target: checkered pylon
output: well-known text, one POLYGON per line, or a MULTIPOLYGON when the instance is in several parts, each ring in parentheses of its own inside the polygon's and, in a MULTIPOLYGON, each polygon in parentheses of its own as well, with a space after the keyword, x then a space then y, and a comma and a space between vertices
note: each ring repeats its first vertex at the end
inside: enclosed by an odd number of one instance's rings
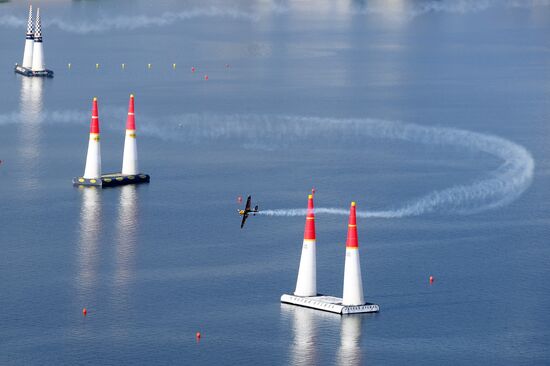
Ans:
POLYGON ((32 39, 34 32, 34 30, 32 18, 32 5, 30 5, 29 10, 28 22, 27 27, 27 39, 32 39))
POLYGON ((40 9, 38 8, 37 8, 36 17, 36 22, 34 36, 35 41, 41 41, 42 37, 41 30, 40 9))

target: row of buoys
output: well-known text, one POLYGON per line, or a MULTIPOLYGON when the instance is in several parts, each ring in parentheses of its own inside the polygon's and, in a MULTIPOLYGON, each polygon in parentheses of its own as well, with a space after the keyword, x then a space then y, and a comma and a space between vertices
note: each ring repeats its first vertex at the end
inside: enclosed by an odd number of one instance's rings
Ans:
MULTIPOLYGON (((151 69, 153 68, 153 64, 151 63, 149 63, 146 65, 147 69, 151 69)), ((100 69, 101 65, 100 63, 96 63, 95 66, 96 69, 100 69)), ((178 64, 174 63, 171 65, 174 70, 177 69, 177 65, 178 64)), ((126 63, 121 63, 121 69, 125 69, 126 67, 126 63)), ((193 74, 196 70, 196 69, 193 65, 190 69, 193 74)), ((67 68, 70 69, 72 68, 72 63, 67 63, 67 68)), ((230 66, 229 64, 225 64, 225 68, 230 68, 230 66)))
MULTIPOLYGON (((196 69, 193 65, 190 69, 191 72, 194 73, 196 72, 196 69)), ((95 67, 96 69, 100 69, 101 64, 97 63, 96 62, 95 67)), ((153 65, 150 63, 147 64, 147 69, 152 69, 153 65)), ((209 80, 209 78, 208 74, 205 74, 203 78, 204 78, 205 81, 209 80)), ((124 69, 126 68, 126 64, 124 63, 121 64, 121 69, 125 70, 124 69)), ((68 63, 67 66, 68 70, 72 68, 72 63, 68 63)), ((177 63, 173 63, 172 66, 172 67, 175 71, 177 65, 175 64, 177 63)), ((229 64, 225 64, 226 68, 229 68, 230 66, 229 64)))

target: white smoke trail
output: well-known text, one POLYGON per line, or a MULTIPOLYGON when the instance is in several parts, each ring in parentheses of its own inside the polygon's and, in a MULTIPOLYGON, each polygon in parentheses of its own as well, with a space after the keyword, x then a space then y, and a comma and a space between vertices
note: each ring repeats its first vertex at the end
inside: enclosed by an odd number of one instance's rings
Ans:
POLYGON ((355 12, 360 14, 391 15, 397 13, 402 16, 413 18, 429 13, 438 13, 461 14, 474 13, 494 8, 504 7, 505 8, 537 8, 550 6, 550 0, 428 0, 424 1, 405 2, 403 7, 393 7, 383 2, 373 4, 368 2, 364 5, 355 8, 355 12))
MULTIPOLYGON (((159 15, 124 15, 112 17, 100 17, 92 22, 86 21, 78 21, 59 18, 46 18, 43 22, 44 27, 54 26, 64 31, 72 33, 81 34, 98 33, 115 30, 133 30, 141 28, 168 26, 178 22, 196 18, 224 18, 240 20, 244 20, 256 22, 263 16, 260 13, 241 10, 229 7, 209 6, 211 7, 202 7, 179 12, 166 12, 159 15)), ((2 15, 0 18, 0 26, 18 27, 22 27, 26 26, 26 17, 17 17, 13 15, 2 15)), ((274 13, 282 13, 286 9, 282 7, 273 5, 267 9, 274 13)))
POLYGON ((25 17, 17 17, 13 15, 0 15, 0 26, 12 27, 16 28, 17 27, 26 27, 27 23, 27 21, 25 17))
MULTIPOLYGON (((282 14, 288 11, 287 7, 272 3, 268 6, 264 6, 262 12, 258 11, 242 10, 232 7, 225 7, 213 6, 197 8, 179 12, 166 12, 159 15, 125 15, 110 17, 100 17, 92 22, 84 20, 75 20, 59 18, 47 18, 43 23, 44 27, 54 26, 64 31, 78 34, 101 33, 116 30, 133 30, 141 28, 168 26, 183 21, 196 18, 225 18, 258 22, 267 14, 282 14)), ((354 8, 350 12, 357 14, 391 15, 397 12, 401 16, 413 18, 429 13, 445 13, 462 14, 476 12, 498 7, 535 8, 550 6, 550 0, 436 0, 406 2, 404 8, 395 8, 383 2, 373 4, 369 2, 354 8)), ((9 14, 0 16, 0 26, 25 28, 26 24, 26 15, 18 16, 9 14)))
POLYGON ((55 18, 45 24, 46 26, 51 25, 55 26, 64 31, 80 34, 95 33, 113 30, 134 30, 139 28, 158 27, 167 26, 180 21, 196 18, 208 18, 219 17, 255 21, 258 19, 258 15, 246 12, 228 8, 209 7, 207 8, 199 8, 177 13, 171 13, 167 12, 157 16, 140 15, 134 16, 120 16, 109 18, 101 18, 94 22, 82 22, 76 23, 68 22, 59 18, 55 18))
MULTIPOLYGON (((476 151, 489 154, 502 160, 502 164, 486 178, 468 185, 457 185, 441 190, 432 192, 422 197, 410 201, 398 208, 380 211, 359 211, 358 216, 366 217, 393 218, 418 215, 436 212, 472 213, 503 206, 517 199, 529 186, 533 177, 535 163, 530 153, 523 147, 505 139, 489 135, 450 128, 430 127, 388 121, 372 120, 340 120, 337 122, 347 124, 346 129, 359 136, 365 136, 400 140, 430 145, 445 145, 465 148, 472 151, 476 151)), ((261 214, 275 216, 305 216, 305 209, 263 210, 261 214)), ((349 211, 336 208, 317 208, 316 213, 327 214, 347 215, 349 211)))
MULTIPOLYGON (((421 212, 420 210, 413 213, 402 210, 389 210, 385 211, 357 211, 357 217, 369 218, 373 217, 378 218, 398 218, 408 216, 417 216, 426 211, 421 212)), ((259 215, 288 217, 300 216, 304 216, 308 213, 306 209, 276 209, 274 210, 263 210, 258 213, 259 215)), ((318 207, 314 209, 315 214, 325 214, 346 216, 349 215, 349 209, 329 208, 320 208, 318 207)))
MULTIPOLYGON (((394 218, 432 213, 473 213, 503 206, 517 199, 529 186, 533 178, 535 163, 530 153, 523 147, 508 140, 495 136, 451 128, 433 127, 375 119, 341 119, 289 116, 243 115, 220 116, 209 114, 188 114, 166 118, 160 121, 140 114, 139 133, 167 140, 184 141, 197 144, 205 141, 236 140, 247 146, 267 144, 271 147, 278 142, 280 147, 307 141, 325 141, 331 145, 344 141, 361 141, 366 138, 397 140, 427 145, 448 146, 491 155, 503 161, 500 165, 486 176, 471 184, 457 185, 441 190, 437 190, 405 203, 400 207, 377 211, 358 211, 360 217, 394 218)), ((72 111, 44 112, 43 123, 88 123, 89 113, 72 111)), ((123 120, 125 109, 107 107, 101 110, 101 120, 123 120)), ((305 209, 262 210, 262 215, 279 216, 305 216, 305 209)), ((323 214, 347 215, 349 211, 336 208, 317 208, 316 213, 323 214)), ((0 115, 0 125, 17 121, 22 117, 19 113, 0 115)), ((113 129, 115 124, 109 123, 113 129)))

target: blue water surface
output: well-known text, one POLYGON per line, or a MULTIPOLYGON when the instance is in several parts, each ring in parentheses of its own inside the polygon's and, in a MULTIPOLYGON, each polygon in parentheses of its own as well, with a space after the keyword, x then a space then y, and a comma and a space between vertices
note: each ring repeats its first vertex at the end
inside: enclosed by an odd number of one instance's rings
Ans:
MULTIPOLYGON (((32 4, 41 8, 46 64, 56 73, 53 79, 29 79, 13 73, 13 64, 22 60, 28 2, 0 2, 0 364, 246 364, 439 365, 444 364, 541 365, 550 363, 550 205, 550 4, 546 1, 234 1, 124 1, 37 1, 32 4), (301 249, 304 217, 256 215, 240 230, 237 197, 251 194, 262 210, 303 209, 312 186, 317 207, 346 209, 355 200, 360 211, 393 213, 417 203, 417 211, 392 215, 370 214, 358 220, 365 299, 380 304, 381 313, 347 317, 279 304, 280 295, 294 290, 301 249), (79 189, 72 186, 71 178, 83 174, 92 97, 99 98, 103 172, 120 171, 128 95, 135 93, 140 168, 151 176, 151 184, 107 189, 79 189), (427 128, 426 136, 402 132, 413 126, 427 128), (451 195, 429 196, 455 187, 463 187, 451 195)), ((323 293, 341 296, 347 222, 346 214, 317 214, 318 290, 323 293)))

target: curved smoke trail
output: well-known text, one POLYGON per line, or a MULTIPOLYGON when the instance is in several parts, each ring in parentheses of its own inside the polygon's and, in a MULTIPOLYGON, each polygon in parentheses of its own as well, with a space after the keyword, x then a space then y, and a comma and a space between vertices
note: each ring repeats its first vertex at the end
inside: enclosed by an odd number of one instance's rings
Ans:
MULTIPOLYGON (((450 146, 490 155, 502 160, 501 164, 486 177, 470 184, 453 186, 446 189, 434 191, 422 197, 412 200, 397 208, 379 211, 358 211, 359 216, 387 218, 412 216, 435 212, 472 213, 503 206, 518 198, 529 186, 533 178, 535 163, 530 153, 523 147, 508 140, 495 136, 452 128, 430 127, 407 123, 374 119, 341 119, 287 116, 236 115, 232 116, 198 115, 190 114, 169 119, 172 124, 177 123, 179 132, 172 127, 162 128, 156 123, 145 127, 149 132, 161 137, 197 142, 203 140, 233 139, 258 146, 279 142, 279 147, 302 141, 328 139, 330 143, 371 138, 398 140, 427 145, 450 146)), ((263 215, 284 216, 306 215, 303 209, 262 210, 263 215)), ((316 213, 335 214, 348 214, 347 210, 332 208, 317 208, 316 213)))
MULTIPOLYGON (((433 127, 376 119, 341 119, 291 116, 249 115, 184 114, 158 120, 144 115, 140 116, 140 134, 167 140, 183 141, 194 144, 221 140, 242 141, 243 145, 257 147, 278 144, 275 149, 310 140, 324 140, 331 144, 343 141, 361 141, 366 138, 398 140, 426 145, 448 146, 491 155, 501 160, 501 164, 486 176, 470 184, 457 185, 441 190, 437 190, 407 202, 400 207, 377 211, 357 211, 360 217, 394 218, 432 213, 473 213, 503 206, 517 199, 529 186, 533 178, 535 164, 532 156, 524 147, 503 138, 491 135, 451 128, 433 127)), ((43 112, 43 123, 87 123, 88 113, 72 111, 43 112)), ((260 214, 274 216, 305 216, 305 209, 291 209, 265 210, 260 214)), ((102 118, 117 120, 126 113, 124 109, 106 106, 102 111, 102 118)), ((316 208, 316 214, 348 215, 348 210, 336 208, 316 208)), ((0 115, 0 125, 14 122, 23 118, 17 113, 0 115)))
MULTIPOLYGON (((490 177, 467 185, 457 185, 441 190, 434 191, 420 198, 414 199, 395 209, 376 211, 357 211, 358 216, 363 217, 395 218, 437 212, 473 213, 503 206, 517 199, 529 186, 533 177, 535 163, 530 153, 523 147, 508 140, 494 136, 452 128, 428 127, 413 124, 367 119, 369 120, 326 120, 324 124, 331 123, 346 124, 345 129, 358 136, 364 136, 399 140, 430 145, 454 146, 491 155, 502 160, 501 165, 491 173, 490 177)), ((275 216, 302 216, 306 214, 306 209, 280 209, 278 210, 264 210, 261 214, 275 216)), ((333 208, 316 208, 316 213, 325 214, 348 215, 348 210, 333 208)))

